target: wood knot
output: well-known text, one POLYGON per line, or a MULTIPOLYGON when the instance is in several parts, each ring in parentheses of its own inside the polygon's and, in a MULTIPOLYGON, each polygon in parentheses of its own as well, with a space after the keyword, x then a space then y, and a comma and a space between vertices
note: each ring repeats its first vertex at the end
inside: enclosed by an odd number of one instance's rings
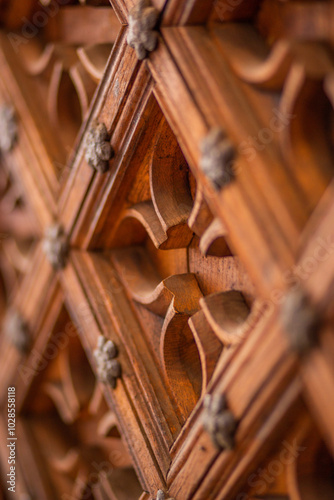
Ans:
POLYGON ((16 311, 9 311, 5 319, 4 326, 4 332, 7 339, 16 347, 19 352, 23 353, 27 353, 29 349, 31 340, 30 338, 27 324, 20 314, 16 311))
POLYGON ((226 399, 224 395, 217 394, 211 395, 207 394, 204 399, 204 403, 203 424, 205 429, 209 434, 214 445, 220 450, 229 450, 233 449, 235 443, 234 439, 237 423, 231 411, 227 407, 226 399))
POLYGON ((107 339, 101 334, 98 339, 97 348, 93 351, 94 356, 97 366, 97 372, 100 380, 105 384, 109 384, 112 388, 116 387, 117 380, 121 375, 121 366, 118 360, 114 359, 118 356, 118 350, 116 346, 113 341, 107 339))
POLYGON ((43 243, 43 250, 47 258, 51 264, 53 268, 57 270, 61 269, 65 267, 67 261, 68 251, 68 241, 63 228, 60 224, 54 224, 46 229, 44 238, 43 243))
POLYGON ((18 131, 16 115, 15 110, 13 106, 9 104, 3 104, 0 108, 0 150, 5 153, 11 151, 14 146, 18 136, 18 131))
POLYGON ((104 123, 100 123, 94 122, 87 134, 85 142, 85 160, 90 166, 101 173, 106 173, 109 169, 109 162, 115 153, 110 143, 110 136, 104 123))
POLYGON ((131 10, 129 14, 129 25, 127 38, 127 42, 130 47, 136 50, 136 53, 139 60, 143 60, 147 55, 147 53, 155 50, 158 40, 158 32, 153 30, 157 23, 159 14, 158 10, 151 6, 150 0, 139 0, 137 4, 131 10))
POLYGON ((283 327, 289 338, 290 345, 293 351, 300 355, 304 355, 316 345, 318 338, 318 334, 321 324, 321 318, 319 314, 311 303, 305 292, 300 287, 296 290, 291 290, 286 296, 283 303, 280 316, 283 327))
POLYGON ((235 157, 235 151, 231 142, 224 131, 220 128, 213 128, 203 140, 201 144, 201 153, 200 168, 216 189, 221 189, 228 184, 235 178, 235 174, 233 164, 235 157))

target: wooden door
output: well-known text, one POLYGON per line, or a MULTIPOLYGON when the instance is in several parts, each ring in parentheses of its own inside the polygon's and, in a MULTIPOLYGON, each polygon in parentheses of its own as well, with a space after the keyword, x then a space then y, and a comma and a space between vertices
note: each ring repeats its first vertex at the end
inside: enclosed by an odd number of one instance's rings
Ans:
POLYGON ((1 1, 0 92, 0 234, 1 298, 0 376, 1 432, 0 466, 3 498, 62 500, 332 500, 334 496, 334 385, 333 288, 334 284, 333 119, 334 86, 333 53, 333 5, 332 1, 280 0, 26 0, 1 1))

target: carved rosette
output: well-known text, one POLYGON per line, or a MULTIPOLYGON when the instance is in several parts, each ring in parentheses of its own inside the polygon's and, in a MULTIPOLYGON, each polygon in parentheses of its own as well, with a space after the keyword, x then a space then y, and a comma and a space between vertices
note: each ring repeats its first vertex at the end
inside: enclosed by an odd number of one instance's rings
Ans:
POLYGON ((129 46, 136 50, 136 53, 139 60, 143 60, 147 55, 147 53, 155 50, 158 40, 158 33, 154 29, 158 20, 159 12, 153 7, 151 5, 149 0, 139 0, 136 6, 130 11, 129 18, 129 28, 127 40, 129 46))
POLYGON ((235 156, 235 151, 231 142, 224 131, 220 128, 213 128, 203 140, 201 144, 201 153, 200 168, 216 189, 221 189, 228 184, 234 179, 235 173, 233 167, 233 163, 235 156))
POLYGON ((5 153, 11 151, 15 144, 18 135, 17 120, 14 107, 9 104, 3 104, 0 108, 0 151, 5 153))
POLYGON ((166 496, 166 495, 163 490, 159 489, 157 493, 156 500, 174 500, 173 498, 166 496))
POLYGON ((214 445, 220 450, 230 450, 234 448, 234 437, 237 425, 236 419, 230 410, 228 409, 225 396, 219 394, 211 395, 207 394, 204 399, 204 403, 203 424, 205 429, 209 434, 214 445))
POLYGON ((99 378, 104 384, 109 384, 112 388, 116 387, 117 380, 121 375, 121 366, 119 362, 116 358, 118 355, 118 350, 115 344, 111 340, 107 340, 104 336, 100 335, 98 339, 97 347, 94 351, 94 356, 97 366, 97 370, 99 378))
POLYGON ((318 333, 320 326, 320 318, 318 313, 310 303, 308 298, 303 290, 299 289, 298 290, 290 291, 285 298, 281 312, 281 319, 283 327, 289 338, 290 344, 293 351, 300 355, 304 355, 316 345, 318 337, 318 333))
POLYGON ((64 268, 66 264, 68 253, 68 242, 67 237, 62 226, 58 224, 55 224, 47 228, 43 242, 43 248, 44 252, 48 259, 54 269, 58 270, 64 268))
POLYGON ((85 158, 88 164, 93 168, 101 173, 107 172, 109 168, 109 162, 113 156, 114 153, 110 143, 110 137, 108 133, 107 129, 104 123, 94 123, 90 129, 86 137, 85 147, 86 146, 85 158))
POLYGON ((4 324, 4 332, 7 339, 16 347, 19 352, 24 353, 28 351, 30 343, 30 339, 28 330, 28 326, 20 314, 16 311, 10 311, 7 315, 4 324))

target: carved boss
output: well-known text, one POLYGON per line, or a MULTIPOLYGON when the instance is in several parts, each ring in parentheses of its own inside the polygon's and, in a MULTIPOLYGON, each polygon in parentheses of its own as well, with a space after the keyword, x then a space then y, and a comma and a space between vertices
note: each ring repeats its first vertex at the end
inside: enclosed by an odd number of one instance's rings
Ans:
POLYGON ((129 46, 136 50, 136 53, 139 60, 143 60, 147 56, 147 52, 152 52, 156 47, 158 40, 158 33, 153 29, 157 23, 159 12, 153 7, 152 7, 149 0, 139 0, 136 6, 130 11, 129 18, 129 28, 127 40, 129 46))
POLYGON ((18 130, 17 127, 17 121, 15 111, 12 105, 6 104, 2 104, 0 107, 0 151, 5 153, 11 151, 17 139, 18 130))
POLYGON ((57 223, 47 228, 45 234, 43 242, 43 248, 44 252, 48 259, 54 269, 62 269, 66 264, 68 252, 68 241, 63 228, 61 225, 57 223))
POLYGON ((201 144, 201 154, 200 167, 203 172, 216 189, 221 189, 232 181, 234 178, 235 173, 233 167, 233 163, 235 156, 235 151, 231 142, 224 131, 220 128, 213 128, 203 140, 201 144))
POLYGON ((121 366, 119 362, 116 358, 118 354, 118 350, 116 346, 113 341, 106 339, 104 336, 100 335, 98 339, 97 347, 94 351, 94 356, 97 366, 97 370, 99 378, 104 384, 109 384, 112 388, 116 387, 117 378, 121 377, 121 366))
POLYGON ((209 394, 204 397, 204 405, 203 424, 205 429, 210 436, 212 441, 217 448, 221 450, 228 450, 234 448, 234 437, 237 425, 237 423, 231 411, 228 409, 225 396, 220 394, 209 395, 209 394))
POLYGON ((98 123, 95 121, 91 126, 87 134, 85 144, 86 151, 85 152, 85 159, 90 166, 101 173, 106 173, 109 168, 109 162, 113 156, 114 152, 110 143, 110 138, 105 123, 98 123))

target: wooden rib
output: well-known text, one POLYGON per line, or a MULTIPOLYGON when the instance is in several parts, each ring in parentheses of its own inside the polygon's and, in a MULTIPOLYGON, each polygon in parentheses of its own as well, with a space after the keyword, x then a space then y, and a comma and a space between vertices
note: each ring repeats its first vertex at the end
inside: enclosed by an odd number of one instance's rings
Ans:
POLYGON ((56 60, 55 48, 54 44, 48 44, 44 47, 42 52, 40 47, 30 43, 24 48, 23 55, 23 61, 25 69, 33 76, 50 74, 52 66, 55 64, 56 60))
POLYGON ((102 491, 98 493, 102 496, 96 496, 96 500, 105 500, 109 499, 114 500, 134 500, 139 498, 142 488, 139 484, 138 480, 132 468, 126 467, 128 468, 114 469, 111 474, 101 474, 100 477, 99 483, 93 486, 94 498, 97 493, 97 487, 102 491))
POLYGON ((87 72, 80 62, 70 69, 69 73, 72 81, 76 90, 77 95, 79 99, 81 110, 82 120, 84 120, 87 115, 89 106, 92 98, 96 89, 96 85, 91 78, 87 73, 87 72))
POLYGON ((172 276, 163 281, 152 291, 145 294, 139 293, 133 294, 134 299, 147 307, 151 311, 161 316, 165 315, 172 300, 176 311, 183 312, 192 311, 202 294, 200 293, 196 279, 193 275, 189 274, 172 276), (184 301, 184 291, 185 289, 189 291, 189 302, 184 301))
POLYGON ((80 399, 75 387, 71 369, 69 348, 60 351, 56 361, 58 365, 59 375, 59 379, 47 381, 43 385, 43 390, 53 401, 63 421, 67 423, 73 423, 77 418, 81 405, 80 399))
POLYGON ((152 241, 156 248, 164 249, 177 248, 184 248, 191 241, 192 235, 186 223, 167 228, 167 233, 162 226, 161 220, 157 214, 154 206, 151 201, 145 201, 137 204, 125 211, 116 233, 115 242, 117 241, 117 246, 127 246, 135 244, 143 243, 148 235, 152 241))
POLYGON ((266 46, 264 41, 258 34, 253 26, 239 24, 225 24, 218 27, 220 39, 224 42, 224 49, 228 60, 238 77, 247 82, 268 89, 279 89, 282 87, 291 65, 293 59, 290 42, 283 40, 278 41, 271 50, 266 46))
POLYGON ((62 76, 64 69, 63 62, 57 61, 53 68, 52 73, 51 79, 49 85, 47 101, 47 107, 50 118, 54 125, 58 126, 58 98, 61 81, 62 76))
POLYGON ((205 199, 203 189, 202 187, 197 187, 195 199, 192 211, 189 217, 188 221, 188 225, 193 232, 199 237, 201 237, 205 230, 212 221, 213 217, 205 199))
POLYGON ((99 409, 103 403, 104 399, 102 388, 100 383, 96 380, 95 386, 91 397, 89 403, 88 409, 88 413, 93 415, 98 413, 99 409))
POLYGON ((164 317, 171 302, 173 301, 175 310, 179 312, 184 312, 189 314, 194 310, 198 309, 198 303, 202 294, 199 288, 195 275, 190 273, 174 274, 164 279, 153 264, 149 254, 144 247, 132 247, 119 250, 113 252, 119 274, 126 287, 134 300, 145 306, 149 310, 163 317, 164 317), (187 295, 184 294, 184 289, 188 291, 187 295))
POLYGON ((86 465, 84 465, 83 468, 79 469, 73 485, 72 487, 71 494, 71 498, 80 499, 87 497, 87 494, 89 490, 89 470, 88 470, 86 465))
POLYGON ((248 333, 259 319, 261 308, 256 302, 251 311, 245 301, 241 292, 234 290, 224 292, 220 292, 208 296, 200 300, 200 304, 209 323, 220 340, 226 345, 240 343, 242 339, 246 337, 248 333))
POLYGON ((144 493, 140 496, 139 500, 150 500, 150 498, 151 498, 149 494, 145 492, 142 492, 144 493))
POLYGON ((7 241, 3 241, 2 244, 3 253, 4 253, 8 261, 12 266, 15 269, 21 273, 25 273, 29 269, 30 261, 30 257, 31 259, 30 253, 24 253, 20 248, 16 240, 14 239, 10 239, 7 241))
POLYGON ((78 48, 77 53, 79 59, 89 75, 91 76, 93 80, 97 83, 102 79, 108 59, 110 55, 112 47, 110 44, 104 44, 100 45, 92 45, 78 48))
POLYGON ((97 428, 97 432, 100 436, 107 437, 119 437, 118 427, 118 423, 116 415, 111 411, 109 411, 105 413, 105 414, 100 420, 97 428))
POLYGON ((159 248, 167 241, 167 235, 164 231, 151 201, 146 201, 138 204, 127 210, 124 215, 117 231, 117 241, 120 246, 127 246, 132 244, 141 243, 146 239, 146 235, 147 233, 156 247, 159 248))
POLYGON ((56 456, 50 458, 50 462, 53 468, 62 473, 68 474, 72 474, 76 472, 79 466, 80 462, 80 455, 79 450, 73 449, 75 448, 70 448, 64 457, 54 457, 56 456))
POLYGON ((73 401, 68 400, 65 394, 64 388, 62 382, 53 381, 55 382, 48 382, 43 385, 43 389, 44 393, 50 397, 58 411, 58 412, 62 419, 65 423, 70 424, 74 422, 77 416, 79 408, 76 399, 73 401))
POLYGON ((219 218, 215 218, 211 223, 202 236, 199 243, 200 250, 204 256, 210 255, 215 256, 221 257, 226 256, 231 256, 231 252, 225 240, 226 233, 226 229, 219 218))
POLYGON ((218 339, 216 335, 210 327, 203 311, 199 311, 192 316, 189 320, 189 325, 192 331, 200 357, 202 369, 202 395, 204 395, 208 384, 213 374, 222 351, 223 347, 222 343, 218 339))

